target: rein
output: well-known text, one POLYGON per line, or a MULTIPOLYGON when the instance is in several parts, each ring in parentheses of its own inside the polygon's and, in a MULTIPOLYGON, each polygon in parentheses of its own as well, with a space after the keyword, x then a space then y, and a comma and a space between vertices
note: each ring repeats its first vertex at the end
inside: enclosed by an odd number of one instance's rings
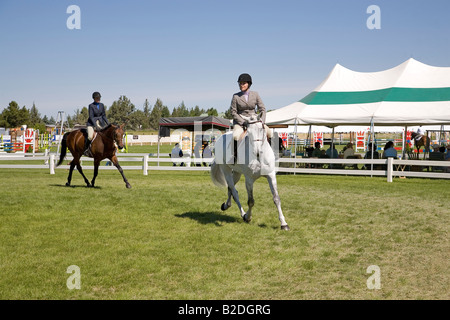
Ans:
MULTIPOLYGON (((264 144, 266 134, 265 130, 265 126, 263 124, 262 129, 262 137, 259 139, 257 138, 252 141, 262 141, 264 144)), ((262 121, 260 120, 255 120, 257 121, 249 122, 249 126, 251 124, 262 123, 262 121)), ((247 130, 248 132, 248 129, 247 130)))

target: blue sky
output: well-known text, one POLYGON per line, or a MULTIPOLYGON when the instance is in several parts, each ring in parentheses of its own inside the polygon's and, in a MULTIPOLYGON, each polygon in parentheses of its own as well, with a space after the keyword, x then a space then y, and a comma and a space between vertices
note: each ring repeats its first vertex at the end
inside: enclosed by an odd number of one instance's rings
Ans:
POLYGON ((34 101, 42 115, 55 116, 60 109, 72 115, 76 109, 89 105, 93 91, 101 91, 103 103, 109 106, 122 95, 126 95, 140 109, 147 97, 152 105, 159 97, 171 110, 183 101, 189 109, 197 105, 205 109, 213 107, 222 112, 229 108, 232 94, 238 90, 237 78, 240 73, 250 73, 253 78, 253 90, 259 92, 268 109, 276 109, 301 99, 321 83, 336 63, 357 71, 379 71, 396 66, 411 57, 428 64, 438 66, 450 66, 450 0, 419 1, 393 0, 294 0, 248 1, 220 0, 113 1, 93 0, 24 0, 20 1, 0 0, 0 111, 14 99, 21 106, 31 107, 34 101), (69 16, 66 12, 68 5, 78 5, 81 11, 81 30, 69 30, 65 24, 69 16), (366 11, 369 5, 378 5, 381 10, 381 30, 369 30, 365 24, 370 15, 366 11))

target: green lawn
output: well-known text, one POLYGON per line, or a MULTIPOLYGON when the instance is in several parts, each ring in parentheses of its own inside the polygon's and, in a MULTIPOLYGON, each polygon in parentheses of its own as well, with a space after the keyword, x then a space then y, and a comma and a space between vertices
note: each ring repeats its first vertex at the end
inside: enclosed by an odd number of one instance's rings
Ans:
MULTIPOLYGON (((0 299, 449 299, 449 218, 448 201, 450 189, 446 180, 395 179, 390 185, 383 178, 301 175, 278 175, 278 181, 283 210, 292 231, 281 231, 267 182, 261 178, 255 185, 255 205, 252 223, 246 224, 241 220, 235 204, 225 213, 219 209, 226 196, 226 189, 215 188, 207 172, 151 172, 145 177, 141 171, 124 171, 133 188, 127 190, 118 171, 100 171, 96 189, 86 188, 79 173, 74 172, 73 188, 64 187, 68 171, 58 170, 51 176, 47 170, 14 170, 0 169, 0 175, 0 229, 1 239, 0 262, 0 299), (365 272, 370 265, 378 265, 381 271, 381 290, 370 290, 365 283, 370 275, 365 272), (81 273, 81 290, 69 290, 66 285, 69 275, 66 271, 70 265, 79 266, 81 273)), ((243 181, 238 186, 243 205, 248 202, 243 181)), ((88 177, 92 177, 92 170, 86 170, 88 177)))

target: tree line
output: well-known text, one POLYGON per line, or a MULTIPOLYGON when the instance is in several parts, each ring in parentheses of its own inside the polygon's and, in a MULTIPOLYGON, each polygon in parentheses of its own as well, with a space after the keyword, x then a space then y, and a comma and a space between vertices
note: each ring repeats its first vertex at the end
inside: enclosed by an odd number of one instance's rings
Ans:
MULTIPOLYGON (((105 106, 107 117, 110 122, 119 124, 126 123, 128 130, 158 130, 160 117, 182 117, 208 115, 211 116, 218 116, 218 111, 214 108, 204 109, 197 106, 189 108, 183 102, 171 111, 158 97, 153 107, 146 98, 141 110, 137 107, 124 95, 115 100, 110 107, 105 106)), ((24 105, 21 109, 16 101, 11 101, 8 106, 0 114, 0 127, 9 128, 14 128, 23 125, 37 129, 41 132, 45 132, 45 125, 54 125, 57 123, 52 115, 49 119, 47 115, 41 116, 38 109, 35 104, 29 109, 24 105)), ((89 116, 88 107, 77 108, 72 115, 67 115, 67 122, 72 129, 75 125, 85 125, 89 116)), ((225 114, 225 118, 231 119, 231 113, 229 109, 225 114)))

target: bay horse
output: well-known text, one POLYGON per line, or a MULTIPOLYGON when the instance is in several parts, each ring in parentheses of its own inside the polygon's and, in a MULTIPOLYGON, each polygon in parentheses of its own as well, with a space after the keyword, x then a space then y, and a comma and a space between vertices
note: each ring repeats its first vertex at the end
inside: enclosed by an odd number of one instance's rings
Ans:
POLYGON ((411 137, 414 141, 414 144, 417 150, 418 154, 420 153, 420 149, 423 145, 424 149, 424 153, 428 151, 429 151, 430 145, 430 140, 428 136, 423 135, 418 139, 416 139, 417 135, 419 135, 415 132, 413 132, 411 133, 411 137))
POLYGON ((78 171, 83 177, 87 187, 94 187, 96 178, 98 174, 98 169, 101 161, 107 158, 114 164, 121 174, 125 183, 127 188, 131 188, 131 186, 126 178, 115 154, 116 150, 116 143, 119 149, 123 149, 124 145, 123 143, 124 125, 119 126, 111 124, 99 132, 97 132, 90 144, 91 153, 94 160, 94 175, 91 182, 88 181, 82 170, 80 159, 84 152, 85 148, 85 134, 87 134, 86 129, 80 129, 65 133, 62 140, 60 157, 57 166, 61 165, 66 155, 67 149, 68 148, 74 158, 70 163, 70 169, 66 186, 70 186, 73 172, 76 165, 78 171))
POLYGON ((281 230, 290 230, 281 209, 281 203, 277 188, 275 165, 275 155, 272 147, 277 148, 277 146, 270 146, 267 140, 265 129, 261 121, 250 119, 246 137, 241 139, 238 143, 237 150, 237 155, 235 158, 233 148, 234 140, 231 132, 222 135, 215 143, 215 157, 211 167, 211 178, 214 184, 220 187, 228 186, 228 200, 222 204, 221 209, 224 211, 231 207, 231 200, 232 196, 238 206, 241 216, 246 223, 251 221, 252 208, 255 202, 253 196, 253 186, 255 181, 262 176, 266 177, 273 196, 273 200, 278 210, 278 215, 281 225, 281 230), (240 204, 238 193, 235 186, 240 179, 242 174, 245 176, 245 181, 248 197, 248 210, 246 213, 240 204))

